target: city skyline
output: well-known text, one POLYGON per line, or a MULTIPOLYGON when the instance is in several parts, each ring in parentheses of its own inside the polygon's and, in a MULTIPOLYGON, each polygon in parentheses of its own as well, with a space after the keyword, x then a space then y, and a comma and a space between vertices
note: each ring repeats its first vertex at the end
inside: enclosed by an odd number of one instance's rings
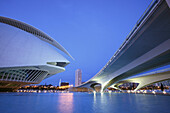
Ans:
MULTIPOLYGON (((86 81, 95 75, 107 62, 117 50, 123 42, 131 30, 152 0, 146 1, 139 0, 141 1, 126 1, 122 2, 114 1, 72 1, 74 2, 68 1, 67 2, 61 1, 41 2, 41 4, 37 1, 10 1, 2 1, 1 6, 0 12, 2 16, 13 18, 27 23, 32 25, 48 34, 57 41, 68 50, 75 60, 70 59, 66 56, 69 60, 71 64, 66 67, 66 71, 64 72, 42 81, 42 85, 44 83, 57 85, 60 78, 63 80, 73 84, 75 83, 74 78, 74 74, 75 70, 79 68, 83 70, 83 75, 82 80, 86 81), (27 6, 23 5, 27 3, 27 6)), ((62 56, 64 54, 61 52, 62 56)))

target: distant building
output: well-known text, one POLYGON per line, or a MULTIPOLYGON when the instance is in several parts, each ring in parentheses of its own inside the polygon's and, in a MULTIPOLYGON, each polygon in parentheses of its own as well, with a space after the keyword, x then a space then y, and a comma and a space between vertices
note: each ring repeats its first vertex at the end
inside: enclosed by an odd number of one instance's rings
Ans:
POLYGON ((59 85, 64 86, 68 86, 70 84, 67 82, 61 82, 61 84, 59 85))
POLYGON ((69 83, 67 82, 61 82, 61 86, 58 87, 58 89, 63 90, 65 90, 71 87, 73 87, 73 85, 69 85, 69 83))
POLYGON ((82 73, 81 69, 77 69, 75 72, 75 87, 76 87, 80 85, 81 85, 82 77, 82 73))
POLYGON ((162 83, 164 86, 170 86, 170 80, 166 80, 164 81, 158 82, 152 85, 159 86, 161 86, 162 83))

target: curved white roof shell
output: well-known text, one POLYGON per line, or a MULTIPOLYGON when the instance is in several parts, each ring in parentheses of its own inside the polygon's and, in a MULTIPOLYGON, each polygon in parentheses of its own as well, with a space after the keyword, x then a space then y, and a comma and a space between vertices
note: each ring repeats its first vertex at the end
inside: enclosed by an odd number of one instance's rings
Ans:
POLYGON ((50 44, 54 46, 65 53, 66 54, 73 59, 74 59, 67 51, 67 50, 56 41, 49 36, 38 29, 32 26, 25 23, 21 22, 20 21, 5 17, 0 16, 0 22, 3 23, 13 26, 25 31, 34 35, 40 39, 44 41, 49 43, 50 44))

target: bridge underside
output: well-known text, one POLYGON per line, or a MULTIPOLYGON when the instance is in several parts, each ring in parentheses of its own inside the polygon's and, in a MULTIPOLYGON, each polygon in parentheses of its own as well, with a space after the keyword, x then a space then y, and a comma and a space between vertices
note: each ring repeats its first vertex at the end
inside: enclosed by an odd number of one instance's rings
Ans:
POLYGON ((136 91, 139 89, 148 85, 150 85, 154 83, 160 82, 165 80, 169 80, 170 78, 170 68, 168 69, 163 70, 159 71, 157 71, 150 73, 142 75, 144 76, 137 77, 133 77, 128 79, 122 80, 118 82, 117 83, 112 85, 112 86, 109 87, 114 88, 120 89, 119 88, 119 86, 125 83, 139 83, 139 84, 135 90, 136 91))

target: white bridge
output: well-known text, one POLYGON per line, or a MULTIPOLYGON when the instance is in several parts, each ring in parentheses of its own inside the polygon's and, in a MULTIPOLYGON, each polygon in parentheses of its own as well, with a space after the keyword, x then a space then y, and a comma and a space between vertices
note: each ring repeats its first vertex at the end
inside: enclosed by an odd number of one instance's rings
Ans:
MULTIPOLYGON (((170 64, 170 1, 168 0, 153 0, 152 2, 138 21, 121 46, 108 62, 95 76, 83 84, 78 87, 85 87, 94 89, 95 85, 101 84, 101 91, 120 82, 120 81, 124 80, 129 77, 133 77, 135 75, 152 69, 170 64)), ((169 75, 165 77, 164 78, 160 80, 170 79, 169 75)), ((161 74, 157 74, 159 75, 154 77, 162 76, 161 74)), ((150 79, 150 77, 147 78, 150 79)))

